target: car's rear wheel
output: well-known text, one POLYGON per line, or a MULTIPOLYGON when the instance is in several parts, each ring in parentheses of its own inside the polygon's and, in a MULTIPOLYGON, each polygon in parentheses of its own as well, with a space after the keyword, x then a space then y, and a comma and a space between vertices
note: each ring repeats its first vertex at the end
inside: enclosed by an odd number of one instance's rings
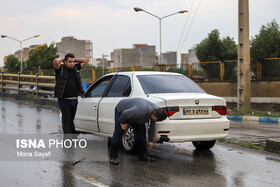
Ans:
POLYGON ((208 150, 212 148, 215 144, 216 140, 212 140, 214 141, 193 141, 192 143, 196 149, 201 150, 208 150))
POLYGON ((136 149, 135 140, 135 135, 134 130, 132 126, 128 125, 128 127, 123 136, 122 137, 122 144, 125 152, 130 153, 135 153, 136 149))

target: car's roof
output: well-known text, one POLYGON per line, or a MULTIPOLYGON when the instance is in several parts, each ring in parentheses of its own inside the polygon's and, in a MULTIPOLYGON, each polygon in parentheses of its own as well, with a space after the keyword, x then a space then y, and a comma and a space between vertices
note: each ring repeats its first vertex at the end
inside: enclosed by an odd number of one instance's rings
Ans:
POLYGON ((121 72, 109 73, 113 75, 117 73, 119 74, 117 75, 133 75, 131 74, 140 75, 181 75, 183 74, 169 72, 165 72, 149 71, 129 71, 125 72, 121 72))

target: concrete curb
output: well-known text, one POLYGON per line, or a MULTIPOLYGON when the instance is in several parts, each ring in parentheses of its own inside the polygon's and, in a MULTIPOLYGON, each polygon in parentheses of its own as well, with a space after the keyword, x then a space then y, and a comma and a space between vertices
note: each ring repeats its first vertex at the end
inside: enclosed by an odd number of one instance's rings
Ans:
POLYGON ((280 138, 268 138, 266 142, 266 145, 265 150, 268 151, 273 152, 280 153, 280 138))
POLYGON ((263 117, 247 116, 243 116, 233 115, 229 115, 226 117, 230 120, 248 121, 257 121, 265 123, 274 123, 276 125, 280 125, 280 118, 270 117, 263 117))

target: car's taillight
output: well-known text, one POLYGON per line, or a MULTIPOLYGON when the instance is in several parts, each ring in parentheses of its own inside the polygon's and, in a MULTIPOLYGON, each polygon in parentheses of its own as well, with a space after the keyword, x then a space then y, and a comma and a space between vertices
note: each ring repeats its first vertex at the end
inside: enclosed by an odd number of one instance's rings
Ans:
POLYGON ((216 111, 221 115, 227 115, 227 107, 225 106, 213 106, 212 109, 212 111, 216 111))
POLYGON ((164 107, 161 109, 165 110, 166 113, 168 117, 169 117, 176 113, 177 112, 179 112, 179 107, 177 106, 173 107, 164 107))

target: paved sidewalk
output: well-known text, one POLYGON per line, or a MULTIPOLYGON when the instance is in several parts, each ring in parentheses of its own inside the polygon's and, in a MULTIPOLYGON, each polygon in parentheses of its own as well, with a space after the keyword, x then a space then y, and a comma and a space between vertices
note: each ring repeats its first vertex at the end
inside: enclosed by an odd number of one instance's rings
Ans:
POLYGON ((242 120, 244 121, 236 120, 231 120, 230 123, 230 130, 227 139, 232 139, 241 142, 250 142, 256 145, 263 146, 266 150, 280 153, 280 127, 279 123, 272 122, 268 122, 250 121, 242 120))

